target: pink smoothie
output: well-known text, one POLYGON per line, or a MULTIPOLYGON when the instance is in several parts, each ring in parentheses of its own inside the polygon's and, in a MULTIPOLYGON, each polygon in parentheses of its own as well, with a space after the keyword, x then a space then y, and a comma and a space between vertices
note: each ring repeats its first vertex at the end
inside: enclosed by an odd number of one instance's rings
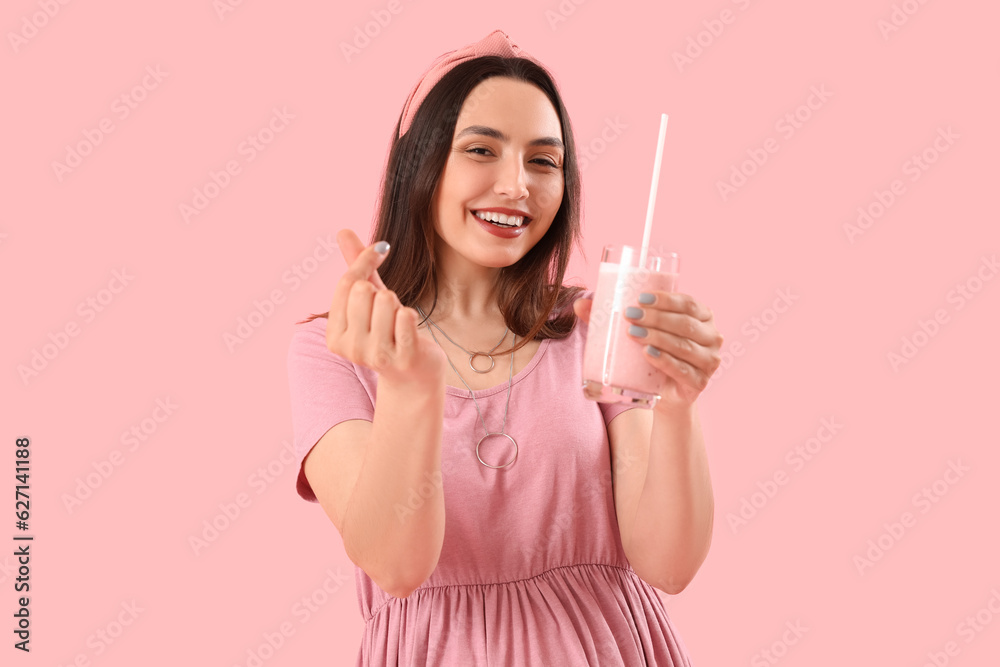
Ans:
MULTIPOLYGON (((644 345, 629 337, 626 332, 632 323, 624 318, 624 310, 630 306, 638 306, 638 295, 645 291, 675 291, 677 273, 654 273, 629 267, 623 280, 618 280, 619 264, 601 263, 590 320, 583 365, 584 380, 637 393, 657 396, 666 379, 665 374, 653 367, 644 356, 644 345)), ((608 400, 616 400, 612 392, 606 391, 608 400)))

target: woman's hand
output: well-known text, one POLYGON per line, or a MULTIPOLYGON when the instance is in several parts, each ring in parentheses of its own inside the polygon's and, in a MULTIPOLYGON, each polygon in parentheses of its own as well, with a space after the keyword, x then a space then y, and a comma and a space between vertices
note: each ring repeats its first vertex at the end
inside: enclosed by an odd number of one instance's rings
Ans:
MULTIPOLYGON (((723 338, 715 326, 711 310, 688 295, 674 292, 652 291, 645 293, 653 299, 647 304, 636 303, 626 310, 625 319, 633 325, 627 329, 629 337, 644 347, 644 355, 649 363, 667 375, 667 382, 661 391, 661 398, 656 404, 655 408, 669 411, 690 406, 705 388, 721 361, 720 351, 723 338)), ((592 299, 578 299, 573 309, 582 320, 589 321, 592 299)))
POLYGON ((338 244, 349 268, 338 281, 329 313, 326 334, 327 348, 352 362, 372 369, 388 380, 409 383, 432 384, 443 383, 446 360, 442 349, 417 335, 418 312, 402 305, 396 294, 385 287, 376 270, 388 253, 377 253, 375 244, 366 248, 352 230, 341 230, 337 236, 338 244))

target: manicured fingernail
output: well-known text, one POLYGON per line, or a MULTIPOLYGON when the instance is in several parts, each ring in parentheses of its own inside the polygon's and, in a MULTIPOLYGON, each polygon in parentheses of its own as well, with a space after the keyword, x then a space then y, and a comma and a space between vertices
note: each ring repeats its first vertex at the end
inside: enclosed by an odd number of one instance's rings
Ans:
POLYGON ((655 301, 655 295, 648 293, 640 293, 638 299, 638 303, 646 305, 653 304, 655 301))
POLYGON ((631 325, 628 330, 629 334, 636 337, 645 337, 648 333, 646 329, 642 327, 635 325, 631 325))
POLYGON ((651 356, 656 357, 660 357, 661 353, 658 349, 651 346, 647 346, 646 350, 651 356))
POLYGON ((374 247, 375 251, 379 254, 386 254, 390 247, 389 243, 385 241, 381 241, 376 243, 374 247))
POLYGON ((635 307, 628 307, 625 312, 625 317, 629 319, 641 319, 643 315, 642 309, 635 307))

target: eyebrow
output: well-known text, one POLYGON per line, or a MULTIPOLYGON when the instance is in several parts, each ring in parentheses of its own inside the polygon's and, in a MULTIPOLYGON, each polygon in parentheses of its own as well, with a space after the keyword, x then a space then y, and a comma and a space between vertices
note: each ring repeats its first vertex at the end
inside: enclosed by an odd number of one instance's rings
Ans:
MULTIPOLYGON (((497 129, 486 126, 478 125, 474 125, 464 128, 456 137, 456 139, 472 134, 481 135, 496 139, 503 142, 509 142, 510 138, 505 134, 497 129)), ((564 143, 558 138, 552 137, 541 137, 528 142, 530 146, 550 146, 565 151, 564 143)))

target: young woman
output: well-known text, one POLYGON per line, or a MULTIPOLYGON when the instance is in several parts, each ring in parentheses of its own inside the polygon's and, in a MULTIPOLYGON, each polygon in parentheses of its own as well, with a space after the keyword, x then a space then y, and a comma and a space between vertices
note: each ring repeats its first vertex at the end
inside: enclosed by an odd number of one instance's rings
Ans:
POLYGON ((581 188, 570 121, 550 74, 497 30, 479 42, 440 57, 409 96, 392 142, 371 244, 366 248, 352 231, 337 236, 349 268, 337 284, 329 312, 306 320, 290 341, 289 368, 300 496, 321 505, 342 536, 346 552, 355 565, 360 608, 366 625, 357 665, 690 665, 685 649, 652 586, 674 595, 686 587, 708 554, 714 506, 704 443, 694 403, 719 363, 720 337, 708 308, 683 293, 651 292, 634 304, 635 344, 645 346, 648 362, 670 377, 652 411, 587 401, 581 391, 581 366, 591 301, 579 289, 561 285, 572 246, 578 239, 581 188))

